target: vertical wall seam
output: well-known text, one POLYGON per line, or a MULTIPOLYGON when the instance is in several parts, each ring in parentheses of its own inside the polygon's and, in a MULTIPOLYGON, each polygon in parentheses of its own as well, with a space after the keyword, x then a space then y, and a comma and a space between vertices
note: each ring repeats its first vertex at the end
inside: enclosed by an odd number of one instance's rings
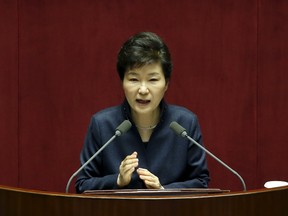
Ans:
POLYGON ((256 11, 257 15, 256 19, 256 78, 256 93, 255 91, 256 97, 256 106, 255 110, 256 126, 256 132, 255 130, 256 136, 256 185, 260 186, 260 175, 259 177, 260 171, 260 167, 259 161, 260 161, 259 157, 260 155, 259 150, 260 152, 259 143, 259 35, 260 15, 260 1, 262 0, 257 0, 257 7, 256 11))
POLYGON ((17 168, 17 186, 20 187, 20 183, 21 179, 20 176, 21 162, 20 164, 21 158, 21 149, 20 130, 20 108, 21 110, 20 103, 20 0, 17 0, 16 5, 17 3, 17 92, 18 90, 17 95, 17 163, 18 161, 17 168))

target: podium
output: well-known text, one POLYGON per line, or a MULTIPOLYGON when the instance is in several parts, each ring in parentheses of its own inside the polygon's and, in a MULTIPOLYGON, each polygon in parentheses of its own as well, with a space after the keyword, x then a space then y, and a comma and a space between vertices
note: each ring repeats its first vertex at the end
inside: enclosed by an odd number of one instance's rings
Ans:
POLYGON ((112 216, 127 215, 148 216, 161 215, 168 216, 172 215, 187 216, 191 216, 195 215, 200 216, 243 216, 249 216, 268 215, 266 216, 288 215, 288 187, 282 187, 271 189, 266 189, 252 190, 244 192, 230 192, 217 189, 204 189, 156 190, 126 190, 88 191, 84 194, 72 194, 49 192, 40 191, 9 187, 5 186, 0 186, 0 216, 30 216, 34 215, 49 216, 61 216, 65 215, 76 216, 87 216, 91 215, 112 216))

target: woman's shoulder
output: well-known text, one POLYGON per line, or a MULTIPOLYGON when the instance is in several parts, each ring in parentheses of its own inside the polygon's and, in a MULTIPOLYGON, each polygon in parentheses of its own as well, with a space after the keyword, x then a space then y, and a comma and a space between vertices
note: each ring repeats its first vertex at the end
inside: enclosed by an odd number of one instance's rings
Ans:
POLYGON ((165 118, 167 122, 171 122, 175 121, 182 125, 183 127, 188 128, 190 128, 199 125, 198 118, 196 114, 194 112, 187 108, 183 106, 172 104, 168 104, 167 107, 167 111, 165 117, 165 118))
POLYGON ((197 117, 195 113, 189 109, 183 106, 172 104, 167 104, 167 109, 169 113, 170 114, 183 115, 188 116, 186 115, 190 116, 197 117))
POLYGON ((96 119, 100 120, 109 119, 115 119, 117 117, 121 116, 121 105, 116 105, 118 106, 113 106, 105 108, 93 114, 92 118, 96 120, 96 119))

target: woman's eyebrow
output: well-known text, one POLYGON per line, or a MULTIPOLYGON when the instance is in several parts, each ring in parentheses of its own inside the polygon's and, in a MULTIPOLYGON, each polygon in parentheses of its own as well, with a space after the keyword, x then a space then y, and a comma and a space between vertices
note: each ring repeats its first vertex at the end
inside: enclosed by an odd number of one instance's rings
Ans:
POLYGON ((156 75, 157 76, 161 74, 158 72, 151 72, 147 74, 150 76, 155 76, 156 75))
POLYGON ((133 71, 129 71, 128 70, 127 75, 137 75, 139 74, 133 71))

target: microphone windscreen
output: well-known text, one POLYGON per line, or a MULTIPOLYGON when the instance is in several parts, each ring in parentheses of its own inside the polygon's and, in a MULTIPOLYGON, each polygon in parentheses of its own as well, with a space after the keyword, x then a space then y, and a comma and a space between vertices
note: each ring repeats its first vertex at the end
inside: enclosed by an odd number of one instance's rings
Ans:
POLYGON ((132 125, 130 121, 128 120, 124 120, 116 129, 117 132, 118 130, 121 134, 119 135, 123 135, 122 134, 127 132, 131 127, 132 125))
POLYGON ((178 135, 182 136, 183 132, 186 132, 186 129, 181 126, 181 125, 174 121, 170 124, 170 125, 169 127, 178 135))

